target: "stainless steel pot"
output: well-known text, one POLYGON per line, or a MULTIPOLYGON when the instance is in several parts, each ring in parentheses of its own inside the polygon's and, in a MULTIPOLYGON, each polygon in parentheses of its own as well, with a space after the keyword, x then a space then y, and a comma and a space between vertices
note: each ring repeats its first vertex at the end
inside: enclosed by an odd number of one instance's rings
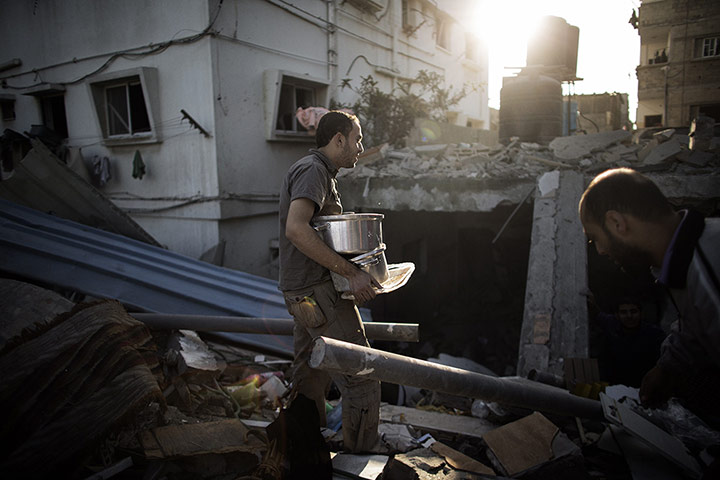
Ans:
POLYGON ((346 214, 316 217, 313 221, 313 227, 330 247, 337 252, 343 254, 359 254, 371 252, 382 244, 382 224, 383 214, 371 213, 351 213, 346 214))
POLYGON ((369 274, 379 283, 381 283, 387 280, 389 276, 387 263, 385 255, 386 245, 381 243, 379 247, 369 252, 357 256, 350 259, 350 261, 369 274))

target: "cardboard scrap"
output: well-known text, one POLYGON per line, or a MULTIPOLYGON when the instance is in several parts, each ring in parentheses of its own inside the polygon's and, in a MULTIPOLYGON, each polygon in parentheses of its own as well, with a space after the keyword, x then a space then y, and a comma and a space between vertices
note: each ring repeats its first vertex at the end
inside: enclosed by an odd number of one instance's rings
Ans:
POLYGON ((431 450, 445 458, 445 461, 452 467, 457 470, 467 471, 471 473, 495 475, 495 473, 492 469, 472 458, 440 442, 435 442, 430 447, 431 450))
POLYGON ((483 439, 509 476, 513 475, 546 462, 553 458, 552 442, 559 429, 538 411, 526 417, 498 428, 483 435, 483 439))

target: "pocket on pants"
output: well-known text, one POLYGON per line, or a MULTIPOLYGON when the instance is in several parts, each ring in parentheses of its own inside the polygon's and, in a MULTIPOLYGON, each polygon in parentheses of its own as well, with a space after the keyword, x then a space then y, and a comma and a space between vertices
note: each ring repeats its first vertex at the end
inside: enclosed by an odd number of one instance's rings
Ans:
POLYGON ((293 316, 296 321, 306 328, 317 328, 327 323, 327 319, 315 298, 313 291, 310 289, 307 293, 303 292, 296 295, 286 296, 285 300, 289 313, 293 316))

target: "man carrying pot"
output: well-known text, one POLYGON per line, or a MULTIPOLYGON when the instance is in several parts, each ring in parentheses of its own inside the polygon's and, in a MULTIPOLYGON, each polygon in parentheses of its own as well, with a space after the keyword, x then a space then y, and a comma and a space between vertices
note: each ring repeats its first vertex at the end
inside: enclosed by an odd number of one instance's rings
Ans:
MULTIPOLYGON (((348 279, 351 292, 358 303, 363 303, 375 297, 374 287, 380 287, 371 275, 361 270, 326 245, 310 224, 314 217, 341 214, 342 207, 337 189, 336 174, 340 168, 353 168, 363 150, 361 126, 356 116, 338 111, 330 111, 321 118, 316 131, 316 148, 291 166, 285 178, 280 192, 279 217, 279 244, 280 264, 279 287, 283 292, 287 308, 295 321, 294 332, 293 395, 302 394, 316 402, 321 426, 326 426, 325 397, 330 386, 331 376, 326 372, 310 368, 307 363, 314 338, 322 335, 369 347, 357 307, 352 300, 342 299, 334 286, 330 275, 332 271, 348 279)), ((380 382, 357 376, 333 374, 332 378, 342 392, 342 425, 344 449, 351 452, 371 451, 378 439, 380 392, 380 382)))

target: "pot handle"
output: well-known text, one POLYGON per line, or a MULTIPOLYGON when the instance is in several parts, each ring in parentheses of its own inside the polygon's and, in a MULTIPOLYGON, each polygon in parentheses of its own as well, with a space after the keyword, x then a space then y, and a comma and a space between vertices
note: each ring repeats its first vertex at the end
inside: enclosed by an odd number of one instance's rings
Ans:
POLYGON ((381 261, 380 257, 377 256, 372 258, 366 259, 358 262, 354 262, 359 266, 371 266, 376 265, 381 261))
POLYGON ((321 231, 329 229, 330 224, 328 223, 324 223, 313 227, 316 232, 321 232, 321 231))

